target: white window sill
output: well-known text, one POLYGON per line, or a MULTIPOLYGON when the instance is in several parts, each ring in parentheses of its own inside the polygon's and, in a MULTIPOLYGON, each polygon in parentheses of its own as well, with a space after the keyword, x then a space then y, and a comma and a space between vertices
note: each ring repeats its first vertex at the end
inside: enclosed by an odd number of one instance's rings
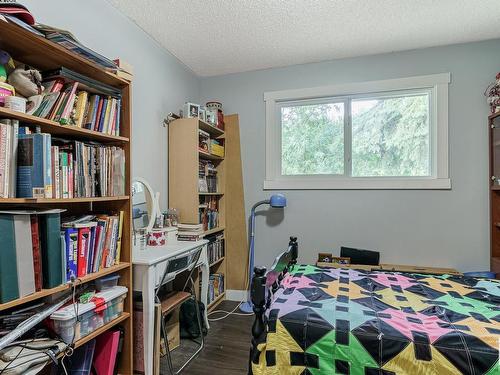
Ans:
POLYGON ((291 179, 269 180, 264 180, 264 190, 363 190, 367 189, 382 190, 447 190, 451 189, 451 180, 447 178, 371 178, 352 178, 306 179, 291 179))

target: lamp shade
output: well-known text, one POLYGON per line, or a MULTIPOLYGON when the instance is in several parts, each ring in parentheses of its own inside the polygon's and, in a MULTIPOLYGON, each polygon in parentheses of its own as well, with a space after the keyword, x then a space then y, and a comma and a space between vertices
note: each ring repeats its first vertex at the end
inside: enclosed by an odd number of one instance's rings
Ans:
POLYGON ((275 194, 270 197, 270 206, 274 208, 282 208, 286 207, 287 203, 286 198, 283 194, 275 194))

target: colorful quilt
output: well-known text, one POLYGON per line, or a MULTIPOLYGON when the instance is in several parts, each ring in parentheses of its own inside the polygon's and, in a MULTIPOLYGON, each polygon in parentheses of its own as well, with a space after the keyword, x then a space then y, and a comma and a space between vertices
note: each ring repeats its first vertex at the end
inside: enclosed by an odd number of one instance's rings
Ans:
POLYGON ((267 312, 268 332, 258 340, 258 351, 253 355, 251 367, 254 375, 333 374, 372 375, 407 374, 489 374, 500 374, 499 359, 500 319, 500 281, 478 279, 445 275, 439 276, 385 272, 375 272, 296 265, 284 279, 267 312))

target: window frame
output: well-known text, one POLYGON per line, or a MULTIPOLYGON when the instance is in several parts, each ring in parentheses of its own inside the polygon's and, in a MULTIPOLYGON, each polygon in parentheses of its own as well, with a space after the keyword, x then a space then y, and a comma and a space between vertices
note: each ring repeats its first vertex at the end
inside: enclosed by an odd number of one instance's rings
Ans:
POLYGON ((266 112, 266 172, 264 184, 264 190, 314 189, 451 189, 451 181, 449 177, 448 152, 448 86, 451 81, 450 72, 432 75, 327 86, 311 88, 276 91, 264 93, 266 112), (356 177, 351 175, 352 160, 346 160, 351 154, 351 110, 350 105, 352 100, 374 97, 395 97, 405 92, 409 94, 428 93, 429 95, 430 176, 400 177, 379 176, 375 177, 356 177), (325 102, 344 102, 345 111, 344 120, 344 175, 281 175, 282 154, 281 123, 281 109, 284 105, 324 103, 325 102))

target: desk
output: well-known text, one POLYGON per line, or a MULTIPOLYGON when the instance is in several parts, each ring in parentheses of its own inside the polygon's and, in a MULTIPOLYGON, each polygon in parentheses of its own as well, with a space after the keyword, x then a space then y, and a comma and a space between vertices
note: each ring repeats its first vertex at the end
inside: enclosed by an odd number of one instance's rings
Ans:
MULTIPOLYGON (((205 306, 205 312, 204 317, 207 328, 209 327, 207 315, 207 298, 209 275, 209 266, 207 254, 207 239, 195 242, 177 242, 159 247, 148 247, 142 251, 134 249, 132 253, 133 273, 133 290, 142 292, 143 308, 144 366, 145 374, 149 375, 153 373, 153 355, 155 291, 160 286, 161 281, 169 260, 188 255, 203 246, 197 266, 200 266, 202 272, 201 281, 201 300, 205 306)), ((166 277, 164 283, 174 280, 177 274, 184 270, 177 272, 173 272, 166 277)))

